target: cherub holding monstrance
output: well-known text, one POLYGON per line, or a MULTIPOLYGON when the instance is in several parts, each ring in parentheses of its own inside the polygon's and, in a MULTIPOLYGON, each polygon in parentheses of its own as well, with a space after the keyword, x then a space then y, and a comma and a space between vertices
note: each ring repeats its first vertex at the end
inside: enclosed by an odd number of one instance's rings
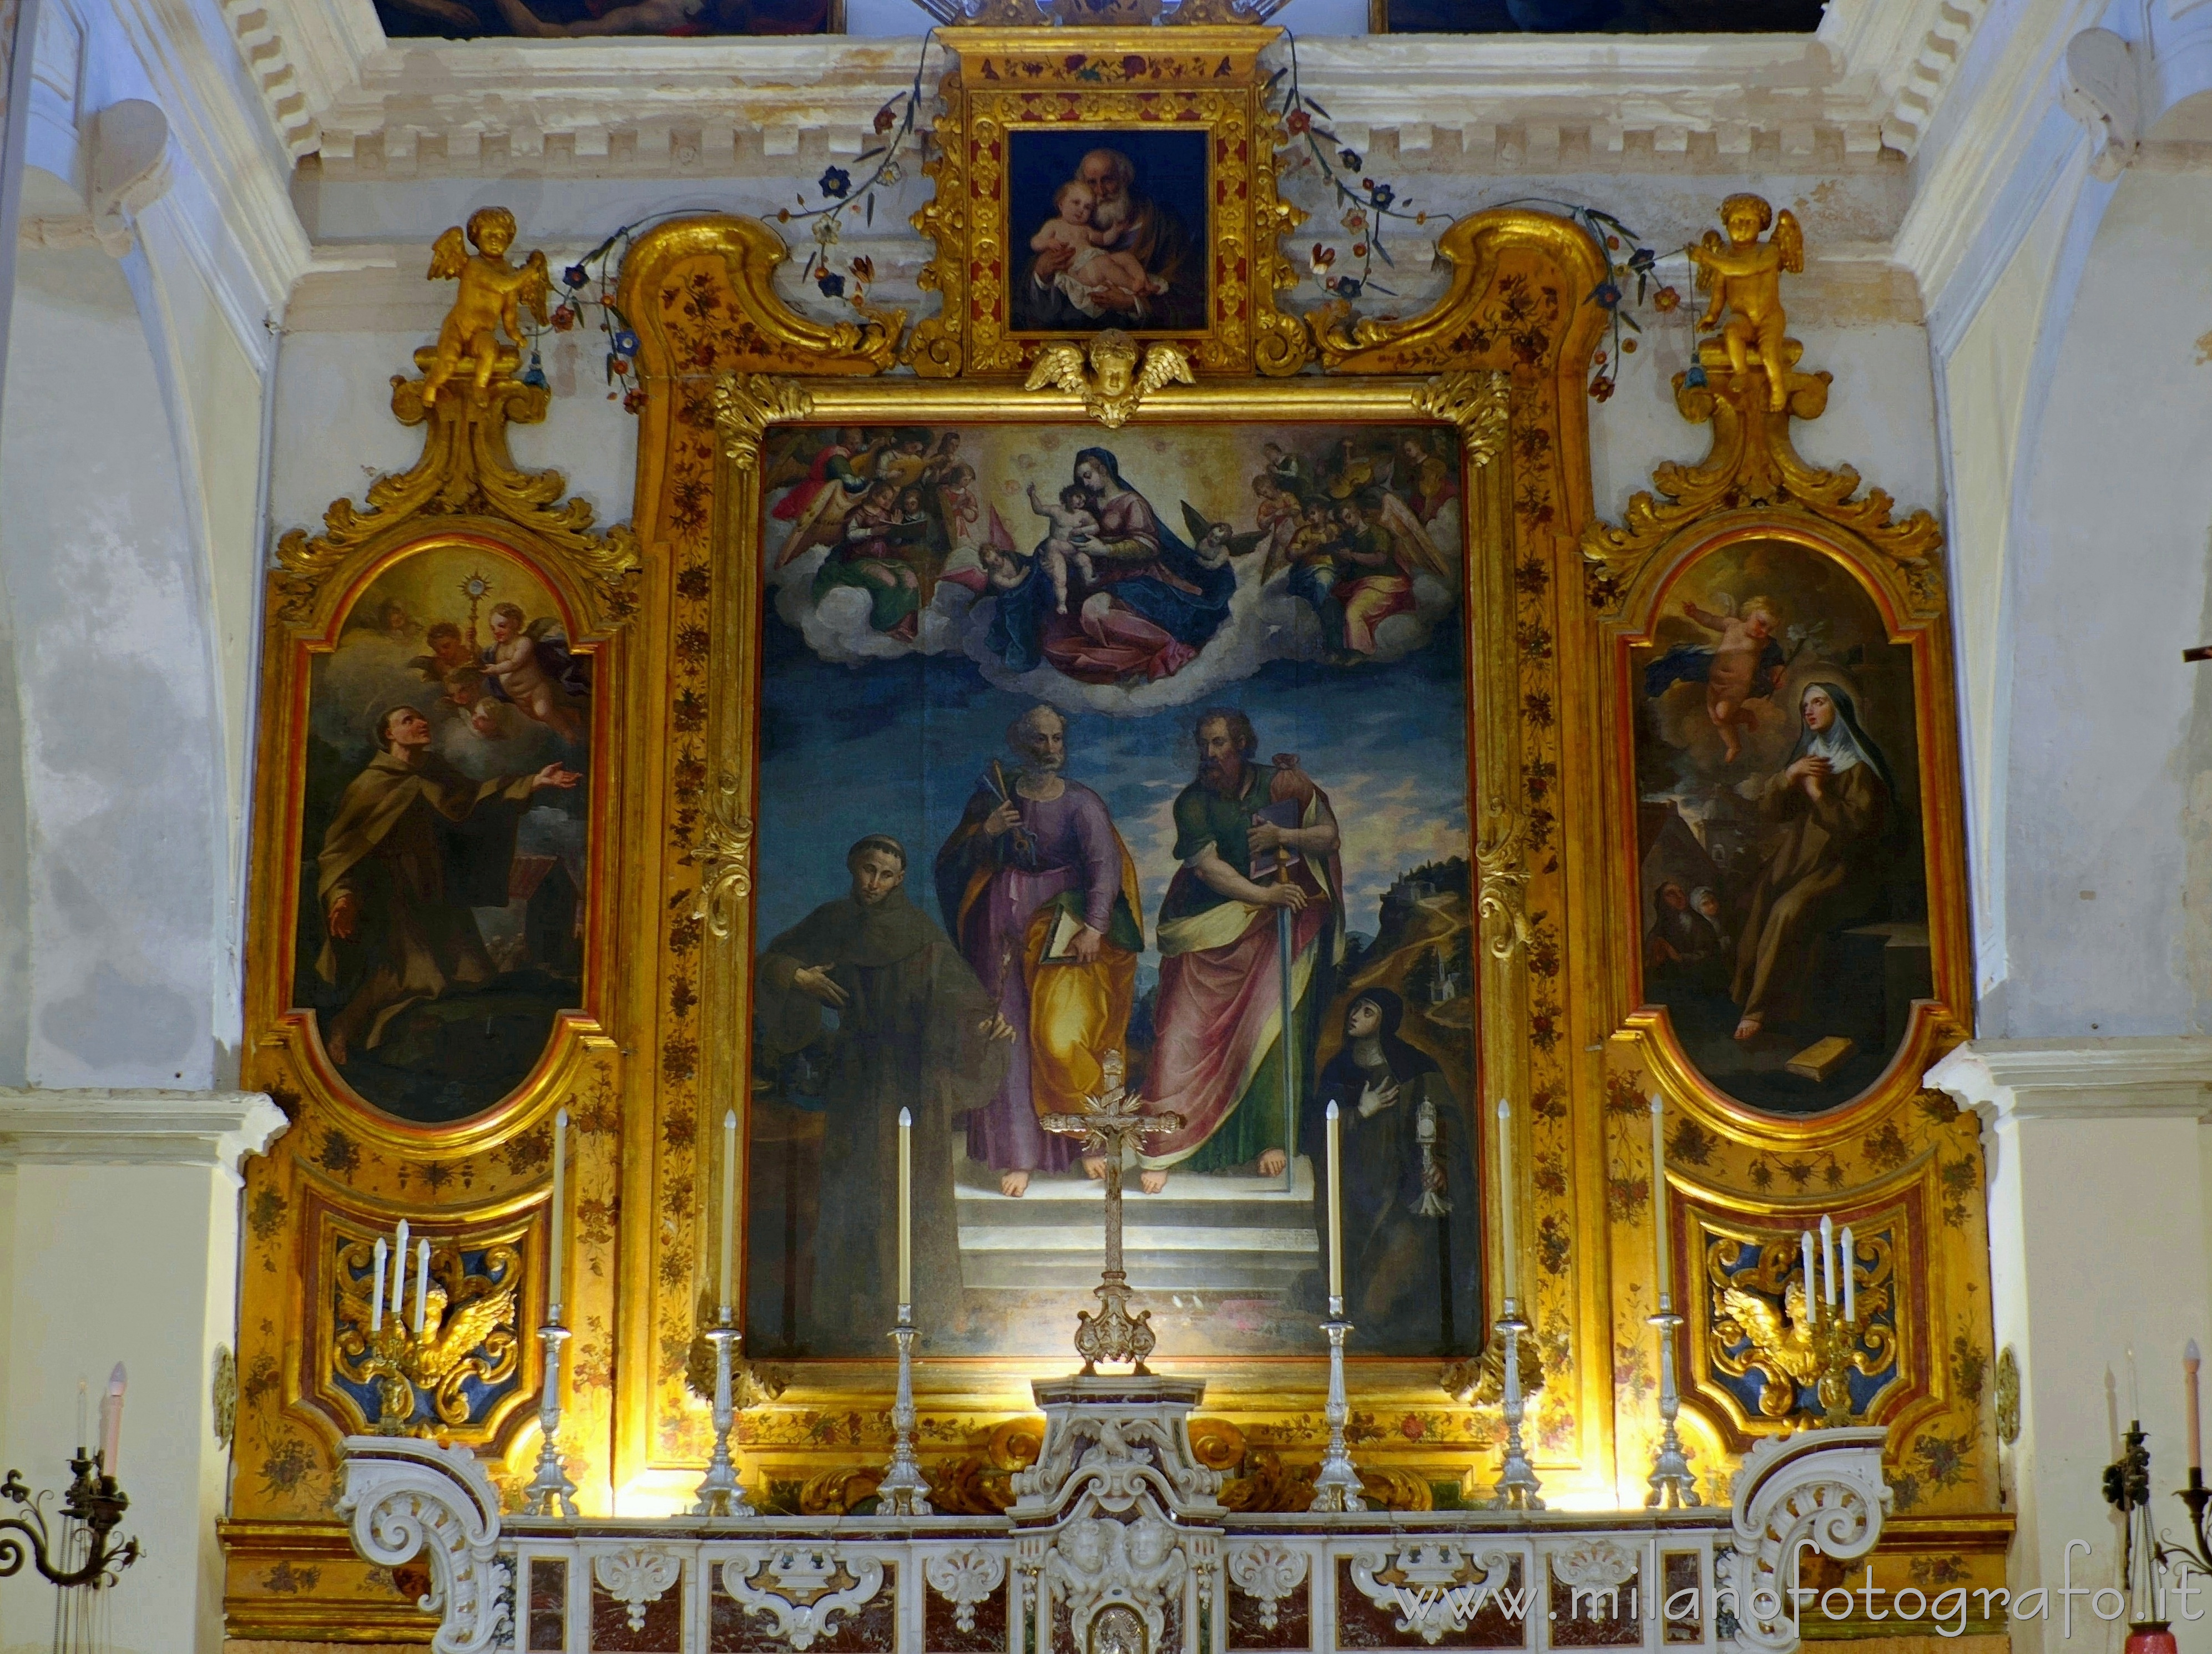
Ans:
POLYGON ((1711 229, 1686 251, 1696 270, 1697 288, 1711 292, 1711 304, 1698 324, 1701 330, 1717 325, 1725 308, 1734 311, 1723 330, 1723 341, 1733 371, 1740 377, 1747 373, 1754 353, 1768 375, 1770 409, 1781 413, 1786 406, 1790 364, 1785 355, 1785 314, 1780 295, 1780 273, 1802 273, 1803 237, 1799 223, 1787 209, 1776 215, 1767 202, 1757 195, 1741 193, 1726 197, 1720 213, 1729 239, 1711 229), (1771 222, 1774 234, 1764 243, 1758 239, 1771 222))
POLYGON ((470 215, 465 239, 477 249, 473 257, 467 251, 461 227, 451 227, 436 240, 428 280, 459 279, 458 298, 441 328, 434 361, 424 376, 422 402, 434 404, 441 388, 467 365, 472 372, 477 403, 484 403, 492 378, 519 365, 519 351, 502 348, 497 334, 501 324, 518 348, 524 337, 520 310, 525 306, 541 324, 546 321, 550 282, 549 265, 542 251, 532 251, 520 267, 508 264, 505 255, 519 231, 514 214, 503 207, 486 207, 470 215))

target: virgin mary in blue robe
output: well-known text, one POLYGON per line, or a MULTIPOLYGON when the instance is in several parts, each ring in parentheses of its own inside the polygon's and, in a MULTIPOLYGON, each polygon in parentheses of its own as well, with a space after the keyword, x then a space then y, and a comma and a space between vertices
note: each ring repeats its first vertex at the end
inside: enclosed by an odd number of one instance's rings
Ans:
POLYGON ((1163 679, 1188 663, 1225 623, 1237 580, 1227 558, 1210 564, 1168 526, 1143 494, 1123 481, 1115 454, 1102 446, 1079 450, 1073 466, 1073 481, 1090 494, 1099 532, 1076 540, 1076 548, 1091 560, 1091 576, 1071 565, 1067 605, 1062 613, 1040 557, 1034 557, 1022 582, 1000 592, 987 641, 1010 669, 1023 672, 1046 663, 1079 682, 1107 682, 1163 679))

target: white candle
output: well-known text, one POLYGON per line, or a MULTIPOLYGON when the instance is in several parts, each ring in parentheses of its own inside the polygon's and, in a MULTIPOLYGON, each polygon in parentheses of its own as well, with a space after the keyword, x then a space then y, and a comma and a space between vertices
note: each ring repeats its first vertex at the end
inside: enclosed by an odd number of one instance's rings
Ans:
POLYGON ((1832 1309, 1838 1303, 1838 1291, 1834 1245, 1834 1227, 1832 1216, 1823 1214, 1820 1224, 1821 1251, 1823 1294, 1826 1304, 1832 1309))
POLYGON ((2199 1376, 2201 1356, 2197 1342, 2192 1338, 2185 1347, 2184 1362, 2185 1378, 2185 1413, 2189 1469, 2193 1472, 2201 1471, 2203 1463, 2200 1415, 2199 1376))
POLYGON ((120 1433, 127 1380, 125 1365, 119 1360, 112 1370, 101 1411, 102 1430, 102 1465, 106 1475, 112 1478, 118 1475, 120 1433))
POLYGON ((1655 1233, 1657 1288, 1662 1312, 1665 1312, 1671 1302, 1671 1270, 1666 1186, 1663 1101, 1660 1095, 1654 1094, 1650 1100, 1651 1126, 1651 1195, 1655 1233))
POLYGON ((396 1243, 393 1251, 394 1275, 391 1287, 390 1311, 395 1318, 402 1316, 404 1307, 404 1287, 407 1271, 409 1240, 409 1223, 403 1218, 398 1225, 396 1243))
POLYGON ((1501 1275, 1504 1299, 1510 1305, 1516 1300, 1513 1185, 1511 1175, 1510 1124, 1511 1113, 1509 1101, 1501 1098, 1497 1105, 1498 1149, 1498 1178, 1500 1202, 1501 1275))
POLYGON ((1340 1314, 1343 1294, 1340 1142, 1340 1119, 1338 1102, 1330 1100, 1326 1111, 1328 1160, 1327 1164, 1329 1258, 1328 1293, 1333 1314, 1340 1314))
POLYGON ((1804 1294, 1808 1321, 1811 1318, 1817 1303, 1818 1284, 1815 1271, 1815 1252, 1813 1232, 1808 1228, 1801 1233, 1804 1284, 1804 1294))
POLYGON ((912 1301, 912 1119, 909 1109, 902 1107, 898 1118, 897 1230, 898 1249, 898 1302, 903 1320, 912 1301))
POLYGON ((565 1139, 569 1118, 565 1107, 556 1114, 552 1142, 552 1185, 549 1217, 548 1307, 549 1321, 558 1324, 563 1296, 566 1203, 565 1173, 565 1139))
POLYGON ((87 1380, 80 1377, 77 1391, 76 1438, 78 1456, 82 1457, 89 1443, 88 1430, 88 1387, 87 1380))
POLYGON ((1856 1320, 1854 1241, 1851 1229, 1847 1225, 1840 1233, 1840 1245, 1844 1318, 1846 1324, 1856 1324, 1856 1320))
POLYGON ((2128 1346, 2125 1353, 2128 1370, 2130 1399, 2130 1421, 2135 1423, 2140 1423, 2141 1412, 2136 1360, 2132 1346, 2128 1346))
POLYGON ((370 1304, 370 1331, 380 1331, 384 1312, 385 1293, 388 1259, 388 1243, 380 1236, 375 1242, 374 1255, 374 1282, 370 1304))
POLYGON ((430 1244, 426 1238, 417 1242, 415 1308, 412 1326, 414 1334, 419 1338, 423 1332, 427 1313, 427 1294, 429 1280, 430 1244))
POLYGON ((718 1318, 726 1324, 732 1318, 735 1244, 737 1118, 733 1109, 726 1112, 723 1132, 723 1157, 720 1201, 718 1318))

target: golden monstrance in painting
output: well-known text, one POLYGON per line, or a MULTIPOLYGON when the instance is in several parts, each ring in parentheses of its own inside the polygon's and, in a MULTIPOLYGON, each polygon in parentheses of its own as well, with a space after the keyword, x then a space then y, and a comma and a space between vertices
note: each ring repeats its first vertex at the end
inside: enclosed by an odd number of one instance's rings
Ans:
POLYGON ((294 1121, 248 1178, 235 1515, 226 1529, 234 1632, 428 1636, 428 1593, 450 1647, 919 1652, 1555 1646, 1528 1605, 1594 1583, 1707 1602, 1662 1627, 1614 1605, 1585 1643, 1786 1651, 1797 1623, 1765 1603, 1814 1487, 1856 1515, 1817 1539, 1896 1579, 1994 1578, 2003 1551, 1978 1403, 1989 1333, 1974 1132, 1917 1080, 1964 1032, 1966 962, 1939 536, 1790 445, 1828 394, 1787 336, 1781 280, 1803 263, 1793 222, 1736 201, 1706 245, 1713 332, 1676 395, 1715 445, 1607 525, 1591 510, 1586 393, 1612 262, 1572 221, 1508 209, 1438 225, 1443 297, 1409 317, 1291 306, 1277 30, 1180 14, 1173 27, 956 25, 927 162, 930 313, 802 317, 775 289, 785 241, 752 218, 677 218, 629 246, 616 295, 640 427, 633 520, 610 530, 506 445, 548 403, 524 343, 546 268, 496 234, 432 265, 500 295, 390 393, 423 459, 278 545, 268 620, 246 1073, 294 1121), (1844 1226, 1848 1312, 1826 1308, 1801 1248, 1824 1214, 1844 1226), (1153 1342, 1100 1345, 1097 1305, 1121 1294, 1153 1342))

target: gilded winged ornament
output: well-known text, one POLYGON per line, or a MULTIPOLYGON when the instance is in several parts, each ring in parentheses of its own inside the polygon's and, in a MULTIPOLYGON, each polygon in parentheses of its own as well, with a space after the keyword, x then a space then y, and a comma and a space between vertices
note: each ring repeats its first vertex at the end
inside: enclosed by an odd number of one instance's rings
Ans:
POLYGON ((1108 330, 1097 336, 1089 345, 1087 367, 1084 348, 1072 342, 1052 343, 1041 353, 1024 385, 1032 392, 1050 385, 1081 397, 1087 412, 1109 428, 1117 428, 1127 421, 1145 398, 1169 383, 1195 384, 1187 354, 1177 346, 1156 342, 1140 354, 1135 341, 1120 330, 1108 330))

